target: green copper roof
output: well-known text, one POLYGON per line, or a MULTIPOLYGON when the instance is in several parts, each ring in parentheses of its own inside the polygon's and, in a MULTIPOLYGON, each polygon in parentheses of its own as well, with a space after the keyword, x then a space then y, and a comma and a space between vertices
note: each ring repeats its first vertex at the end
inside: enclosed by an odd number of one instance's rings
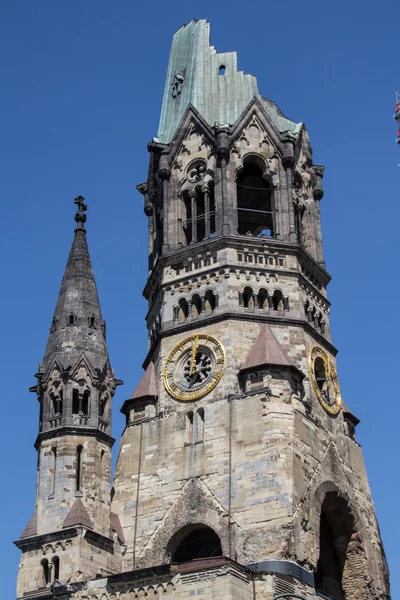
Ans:
POLYGON ((209 45, 210 39, 210 24, 203 20, 193 21, 179 29, 174 36, 170 55, 157 140, 162 143, 170 143, 188 106, 192 104, 208 123, 212 126, 216 123, 233 125, 255 95, 260 100, 278 131, 291 131, 297 134, 301 125, 286 119, 274 103, 264 98, 259 94, 256 77, 237 70, 237 52, 217 53, 214 47, 209 45), (220 68, 224 66, 224 75, 220 68))

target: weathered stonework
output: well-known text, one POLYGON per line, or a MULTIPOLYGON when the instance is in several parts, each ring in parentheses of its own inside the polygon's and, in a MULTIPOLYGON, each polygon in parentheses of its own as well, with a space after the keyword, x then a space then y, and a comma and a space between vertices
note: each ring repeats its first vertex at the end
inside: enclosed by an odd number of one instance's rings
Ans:
POLYGON ((142 380, 120 409, 127 416, 110 496, 111 401, 116 381, 109 364, 98 301, 83 228, 83 200, 78 199, 77 229, 71 255, 84 256, 81 266, 68 262, 37 391, 43 412, 38 440, 39 478, 36 512, 17 544, 23 551, 17 597, 97 600, 141 598, 271 599, 284 592, 310 599, 320 597, 337 600, 390 600, 388 572, 361 450, 354 433, 358 420, 339 397, 329 319, 330 306, 326 289, 330 279, 324 264, 320 215, 324 167, 314 164, 306 126, 289 121, 272 102, 259 95, 255 78, 237 71, 235 53, 217 54, 209 44, 209 24, 196 20, 176 32, 172 48, 158 137, 151 142, 148 181, 138 186, 149 221, 149 276, 143 293, 148 301, 149 342, 142 380), (216 340, 222 349, 223 374, 213 386, 201 392, 202 365, 214 364, 210 348, 201 359, 196 354, 200 338, 216 340), (170 361, 185 372, 189 401, 170 392, 167 367, 170 361), (329 372, 312 362, 311 349, 326 357, 329 372), (178 351, 192 335, 192 352, 181 357, 178 351), (43 562, 54 570, 45 582, 43 562), (82 292, 81 300, 69 292, 74 287, 82 292))

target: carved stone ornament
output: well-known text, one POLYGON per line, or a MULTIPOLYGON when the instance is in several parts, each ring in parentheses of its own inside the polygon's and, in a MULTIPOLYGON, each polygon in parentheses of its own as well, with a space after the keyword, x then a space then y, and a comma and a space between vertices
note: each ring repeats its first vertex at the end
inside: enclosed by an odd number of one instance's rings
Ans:
POLYGON ((200 181, 205 178, 206 172, 206 165, 204 161, 197 161, 189 165, 188 172, 187 176, 190 183, 196 183, 200 181))

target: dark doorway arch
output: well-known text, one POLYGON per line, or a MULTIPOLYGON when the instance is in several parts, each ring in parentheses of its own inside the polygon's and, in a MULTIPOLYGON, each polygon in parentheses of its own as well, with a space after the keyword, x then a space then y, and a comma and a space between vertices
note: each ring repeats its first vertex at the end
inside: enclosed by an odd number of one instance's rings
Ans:
POLYGON ((194 524, 185 527, 178 531, 171 539, 166 550, 171 554, 171 562, 187 562, 195 559, 222 556, 222 550, 220 538, 213 529, 202 524, 194 524))
MULTIPOLYGON (((346 596, 343 577, 351 552, 350 542, 355 529, 354 518, 347 501, 335 491, 331 491, 326 494, 321 507, 320 524, 320 552, 315 579, 316 587, 336 600, 345 600, 346 596)), ((355 572, 353 576, 354 580, 360 573, 355 572)))

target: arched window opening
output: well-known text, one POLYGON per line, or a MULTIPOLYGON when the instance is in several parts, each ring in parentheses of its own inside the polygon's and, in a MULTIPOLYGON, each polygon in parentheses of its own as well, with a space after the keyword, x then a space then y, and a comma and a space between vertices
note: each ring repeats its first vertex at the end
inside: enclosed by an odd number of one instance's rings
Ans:
MULTIPOLYGON (((182 194, 183 205, 186 218, 181 221, 185 235, 187 245, 213 237, 215 233, 215 211, 214 188, 212 182, 208 182, 201 187, 200 184, 189 191, 185 190, 182 194)), ((206 164, 200 166, 203 176, 206 169, 206 164)))
POLYGON ((72 410, 72 414, 76 414, 75 415, 79 414, 79 410, 80 408, 79 403, 80 405, 79 398, 79 392, 77 389, 73 389, 73 395, 72 410))
MULTIPOLYGON (((320 524, 320 552, 315 579, 316 587, 336 600, 344 600, 347 596, 343 587, 343 573, 351 556, 350 540, 354 531, 354 518, 345 499, 338 495, 336 491, 327 492, 321 509, 320 524)), ((360 573, 354 572, 352 576, 352 585, 360 573)))
POLYGON ((254 310, 254 297, 253 290, 249 287, 245 287, 243 291, 243 305, 244 307, 249 309, 250 310, 254 310))
POLYGON ((285 308, 284 303, 283 295, 281 291, 279 290, 275 290, 273 294, 273 306, 274 310, 278 312, 283 313, 285 308))
POLYGON ((53 447, 51 451, 52 457, 51 479, 51 482, 50 497, 54 497, 56 486, 56 480, 57 458, 57 448, 53 447))
POLYGON ((62 390, 57 394, 51 393, 50 398, 51 398, 52 408, 52 412, 54 417, 63 415, 62 414, 62 402, 63 398, 62 394, 62 390))
POLYGON ((96 322, 95 318, 94 316, 90 316, 88 319, 88 323, 90 328, 95 328, 96 322))
POLYGON ((194 294, 192 298, 192 317, 196 317, 200 315, 202 311, 202 304, 200 296, 198 294, 194 294))
POLYGON ((258 236, 265 235, 272 238, 274 234, 273 220, 272 199, 271 188, 263 178, 261 168, 257 165, 248 161, 243 167, 237 178, 237 198, 238 220, 238 233, 242 235, 250 234, 254 236, 258 236))
POLYGON ((263 288, 259 290, 257 298, 258 304, 258 308, 267 311, 269 307, 268 294, 267 290, 263 288))
POLYGON ((76 325, 76 318, 74 314, 70 314, 68 318, 68 325, 71 326, 76 325))
POLYGON ((50 569, 49 564, 47 559, 43 559, 41 562, 42 570, 42 583, 44 587, 50 583, 50 569))
POLYGON ((89 402, 90 394, 89 390, 85 390, 83 394, 82 401, 82 412, 84 415, 88 415, 89 413, 89 402))
POLYGON ((205 311, 206 313, 210 313, 214 311, 216 306, 216 299, 214 294, 211 290, 207 290, 205 294, 205 311))
POLYGON ((53 581, 57 580, 59 579, 60 563, 59 559, 56 555, 52 560, 53 566, 53 581))
POLYGON ((225 75, 226 69, 225 65, 221 65, 219 68, 219 74, 220 76, 225 75))
POLYGON ((171 554, 173 562, 185 562, 200 558, 222 556, 222 549, 220 540, 217 534, 210 528, 201 524, 191 525, 180 530, 171 540, 167 551, 171 554))
POLYGON ((188 316, 188 304, 186 299, 185 298, 181 298, 178 303, 179 308, 178 309, 178 320, 180 321, 184 321, 188 316))
POLYGON ((76 465, 75 484, 76 482, 75 491, 77 492, 81 492, 82 482, 82 457, 83 447, 84 446, 81 445, 77 446, 76 455, 76 465))

